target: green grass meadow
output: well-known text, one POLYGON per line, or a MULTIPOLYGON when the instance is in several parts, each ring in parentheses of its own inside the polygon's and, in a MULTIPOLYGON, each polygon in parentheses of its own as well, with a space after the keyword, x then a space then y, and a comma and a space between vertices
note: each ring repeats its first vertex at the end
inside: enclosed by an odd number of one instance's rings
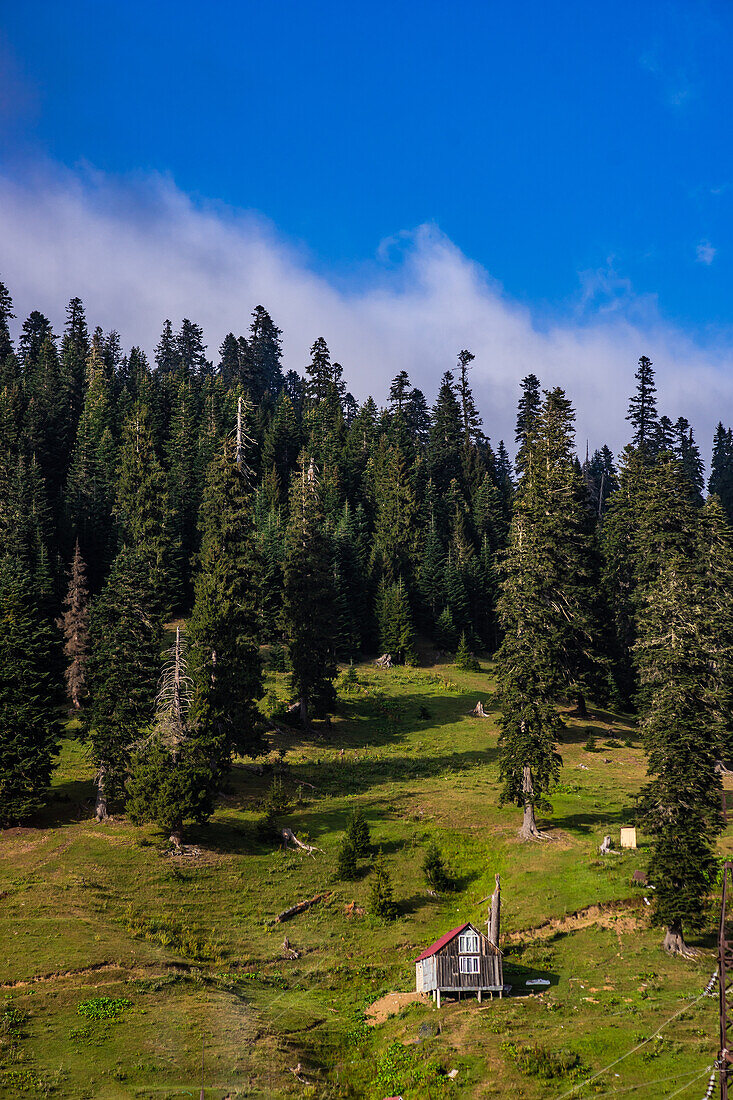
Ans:
MULTIPOLYGON (((621 716, 593 709, 583 722, 568 715, 561 782, 544 823, 551 840, 524 844, 517 836, 521 813, 498 805, 497 735, 490 666, 472 674, 445 667, 382 670, 357 666, 358 687, 341 686, 339 715, 307 741, 296 731, 273 735, 270 766, 259 776, 249 761, 237 762, 212 822, 186 838, 200 853, 171 857, 167 840, 154 828, 135 828, 120 816, 101 826, 93 820, 92 769, 83 745, 68 727, 49 805, 38 822, 0 835, 0 1097, 47 1096, 95 1100, 200 1096, 202 1042, 206 1100, 242 1097, 511 1098, 703 1096, 717 1044, 717 1000, 698 997, 714 969, 714 936, 692 941, 700 953, 692 960, 668 959, 660 949, 661 931, 649 927, 645 891, 630 880, 647 859, 643 834, 637 850, 601 858, 597 849, 604 835, 634 822, 634 796, 645 779, 644 755, 632 724, 621 716), (497 871, 501 876, 505 979, 514 988, 504 1000, 413 1003, 371 1027, 364 1011, 385 993, 414 990, 414 957, 442 932, 468 919, 482 925, 497 871), (401 915, 387 924, 368 914, 369 865, 353 884, 333 880, 348 811, 360 803, 391 872, 401 915), (282 822, 319 849, 314 855, 276 849, 258 834, 259 804, 275 773, 281 773, 294 805, 282 822), (425 848, 437 839, 456 879, 456 890, 440 898, 429 895, 421 870, 425 848), (281 925, 271 918, 290 905, 327 890, 330 898, 281 925), (654 1034, 669 1015, 688 1009, 639 1050, 587 1084, 582 1082, 654 1034), (488 720, 469 716, 478 699, 490 709, 488 720), (549 987, 526 987, 536 976, 548 979, 549 987), (285 958, 284 937, 300 957, 285 958)), ((287 696, 286 677, 268 673, 268 689, 287 696)), ((733 850, 729 832, 721 840, 721 855, 733 850)))

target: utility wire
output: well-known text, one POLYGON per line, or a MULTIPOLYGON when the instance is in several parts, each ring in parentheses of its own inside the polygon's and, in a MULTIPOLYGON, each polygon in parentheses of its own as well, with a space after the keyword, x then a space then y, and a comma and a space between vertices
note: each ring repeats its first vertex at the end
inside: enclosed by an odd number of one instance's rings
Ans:
POLYGON ((690 1009, 701 1000, 709 995, 707 987, 694 1001, 684 1006, 661 1024, 659 1028, 651 1035, 608 1065, 597 1072, 562 1095, 558 1100, 568 1100, 580 1089, 589 1084, 646 1045, 653 1039, 657 1037, 666 1026, 679 1016, 690 1009))
POLYGON ((706 1067, 706 1069, 694 1079, 674 1092, 668 1095, 667 1100, 672 1100, 672 1098, 677 1096, 687 1089, 702 1077, 706 1076, 710 1068, 711 1067, 706 1067))

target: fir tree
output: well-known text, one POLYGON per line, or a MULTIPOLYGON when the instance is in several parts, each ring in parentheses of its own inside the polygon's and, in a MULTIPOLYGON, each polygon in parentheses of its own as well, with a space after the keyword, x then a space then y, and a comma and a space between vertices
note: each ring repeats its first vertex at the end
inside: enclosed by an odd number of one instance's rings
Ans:
POLYGON ((253 398, 259 401, 266 392, 276 398, 284 384, 281 361, 282 356, 281 343, 281 331, 274 323, 269 313, 262 305, 258 305, 253 312, 248 345, 251 362, 251 373, 253 384, 253 398))
POLYGON ((216 747, 221 769, 227 767, 232 753, 255 755, 262 751, 262 727, 255 701, 263 695, 261 663, 259 653, 258 570, 253 511, 253 496, 246 459, 247 444, 242 435, 242 411, 240 402, 236 440, 227 439, 210 467, 200 513, 201 546, 195 588, 195 600, 190 622, 191 670, 195 685, 193 715, 207 740, 216 747))
POLYGON ((49 662, 50 631, 38 609, 30 575, 16 556, 5 552, 0 558, 0 760, 0 826, 12 825, 27 818, 42 806, 47 794, 58 737, 55 709, 56 702, 53 672, 49 662))
POLYGON ((572 458, 573 412, 562 390, 548 391, 526 448, 502 579, 497 613, 505 636, 496 659, 501 708, 500 772, 503 783, 502 800, 523 806, 524 818, 520 835, 526 838, 539 838, 534 807, 547 807, 547 792, 557 777, 561 762, 554 745, 562 724, 552 704, 570 690, 579 690, 579 705, 598 659, 592 643, 597 634, 594 612, 591 548, 582 501, 582 478, 572 458))
POLYGON ((708 492, 715 495, 719 498, 729 522, 733 522, 733 433, 719 422, 714 435, 710 477, 708 483, 708 492))
POLYGON ((720 723, 720 708, 707 673, 710 657, 705 576, 694 554, 693 539, 686 555, 681 549, 671 555, 661 573, 648 589, 635 650, 639 670, 641 723, 651 780, 642 794, 646 825, 654 838, 648 873, 654 887, 653 912, 656 921, 666 927, 665 949, 672 954, 685 954, 684 929, 700 926, 716 864, 714 842, 723 825, 720 816, 720 778, 715 768, 717 752, 725 734, 720 723))
POLYGON ((59 622, 64 638, 64 653, 68 661, 65 673, 68 697, 74 709, 79 711, 86 696, 86 669, 89 645, 89 595, 86 579, 86 568, 77 539, 70 571, 69 583, 64 603, 64 611, 59 622))
POLYGON ((446 372, 443 376, 437 400, 433 409, 429 449, 430 463, 429 472, 439 499, 447 493, 452 482, 461 480, 462 473, 461 454, 462 427, 461 412, 456 392, 454 377, 451 372, 446 372))
POLYGON ((438 618, 435 631, 435 639, 438 646, 443 650, 449 652, 456 652, 457 636, 455 624, 449 607, 445 607, 438 618))
POLYGON ((177 569, 178 548, 172 533, 169 503, 165 474, 155 452, 149 409, 144 403, 138 403, 123 428, 120 458, 120 468, 115 509, 123 544, 135 548, 148 564, 151 584, 162 608, 169 607, 174 600, 177 569))
POLYGON ((357 804, 352 810, 348 822, 346 835, 350 842, 357 857, 366 858, 371 854, 372 846, 370 830, 362 808, 357 804))
POLYGON ((157 596, 152 583, 147 558, 142 550, 132 547, 123 547, 114 562, 106 585, 92 608, 90 627, 90 651, 87 674, 90 702, 86 717, 92 758, 97 768, 97 820, 107 818, 109 801, 122 797, 133 748, 153 718, 161 632, 156 612, 157 596))
POLYGON ((452 886, 452 880, 439 847, 435 841, 431 841, 426 851, 422 866, 425 881, 430 890, 439 893, 443 893, 450 890, 452 886))
POLYGON ((175 356, 176 364, 184 378, 198 378, 209 372, 210 366, 206 358, 206 346, 203 341, 203 333, 201 327, 187 318, 184 318, 179 331, 175 338, 175 356))
POLYGON ((385 920, 394 920, 397 915, 397 906, 394 900, 392 881, 383 853, 380 847, 375 860, 370 885, 370 909, 373 914, 385 920))
POLYGON ((542 402, 539 379, 533 374, 529 374, 522 381, 522 395, 519 401, 516 421, 515 440, 518 448, 515 463, 515 468, 518 474, 524 474, 530 449, 533 443, 542 402))
POLYGON ((386 584, 383 580, 378 595, 377 614, 379 627, 380 651, 390 654, 395 663, 415 664, 417 661, 411 607, 405 586, 400 578, 395 584, 386 584))
POLYGON ((291 681, 299 702, 302 724, 308 727, 311 714, 326 716, 335 702, 334 679, 337 671, 334 656, 334 637, 337 627, 333 583, 332 552, 331 542, 325 529, 325 521, 317 473, 313 462, 304 453, 291 482, 290 509, 285 546, 282 627, 287 643, 292 668, 291 681))
POLYGON ((211 816, 216 790, 217 771, 212 764, 211 746, 191 722, 191 705, 193 697, 193 682, 188 673, 185 642, 177 629, 175 642, 168 654, 158 686, 153 734, 143 740, 133 757, 128 788, 127 814, 134 823, 154 822, 167 832, 174 850, 181 850, 185 821, 204 823, 211 816))
POLYGON ((342 880, 353 880, 357 878, 358 872, 357 855, 352 842, 347 833, 344 837, 339 848, 336 874, 336 878, 342 880))
POLYGON ((480 665, 471 651, 467 642, 465 631, 461 633, 455 661, 456 667, 465 671, 480 671, 480 665))
POLYGON ((87 387, 73 451, 65 491, 65 512, 69 535, 81 544, 85 558, 92 563, 90 580, 94 589, 98 589, 111 563, 116 547, 116 532, 112 517, 115 498, 115 481, 117 450, 112 433, 113 413, 109 384, 104 374, 103 365, 97 351, 93 349, 87 365, 87 387))
MULTIPOLYGON (((14 351, 10 331, 9 322, 14 318, 12 297, 4 284, 0 281, 0 386, 10 380, 6 373, 10 373, 9 360, 14 359, 14 351)), ((12 376, 16 372, 12 370, 12 376)))
POLYGON ((629 403, 629 409, 626 419, 631 422, 633 430, 632 444, 647 455, 651 454, 654 448, 657 421, 655 373, 650 359, 643 355, 639 360, 635 376, 637 384, 636 391, 629 403))

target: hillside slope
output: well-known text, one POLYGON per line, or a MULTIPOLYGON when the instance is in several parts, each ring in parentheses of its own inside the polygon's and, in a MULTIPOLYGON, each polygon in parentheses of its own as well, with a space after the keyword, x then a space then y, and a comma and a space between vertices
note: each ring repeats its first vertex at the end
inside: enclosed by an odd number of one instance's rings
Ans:
MULTIPOLYGON (((463 673, 449 666, 381 671, 362 665, 357 688, 340 687, 340 714, 329 729, 306 741, 295 731, 274 737, 270 765, 280 772, 294 803, 282 822, 320 849, 312 855, 277 849, 258 835, 259 804, 273 774, 256 775, 249 762, 240 762, 210 826, 188 834, 195 851, 175 858, 154 828, 135 829, 122 816, 98 826, 91 815, 92 773, 83 745, 69 736, 55 780, 53 801, 35 826, 6 830, 0 837, 0 986, 0 1096, 41 1095, 100 1100, 193 1095, 200 1087, 202 1038, 206 1097, 443 1097, 559 1097, 651 1035, 673 1012, 692 1006, 654 1039, 575 1096, 611 1095, 635 1085, 638 1098, 670 1095, 686 1083, 701 1094, 716 1045, 716 1004, 706 997, 692 1005, 714 969, 711 938, 691 961, 670 960, 659 950, 660 932, 649 928, 642 888, 631 884, 632 872, 645 866, 645 849, 600 858, 601 838, 633 818, 633 797, 645 777, 644 756, 632 726, 619 716, 595 709, 582 723, 568 715, 562 780, 545 823, 552 840, 532 845, 517 840, 518 811, 498 806, 496 722, 469 716, 479 698, 491 709, 491 672, 463 673), (425 945, 461 920, 483 923, 496 872, 502 879, 505 978, 514 988, 504 1001, 408 1004, 372 1028, 364 1020, 365 1009, 385 993, 414 989, 414 958, 425 945), (354 884, 332 880, 348 810, 359 802, 391 870, 401 915, 389 924, 369 915, 369 865, 354 884), (437 838, 457 880, 456 892, 435 899, 424 886, 421 864, 428 841, 437 838), (331 896, 283 925, 268 923, 285 907, 328 890, 331 896), (535 976, 549 979, 545 992, 531 994, 525 982, 535 976), (284 937, 300 957, 285 958, 284 937)), ((286 697, 285 677, 268 674, 268 687, 286 697)), ((726 833, 720 851, 733 847, 726 833)))

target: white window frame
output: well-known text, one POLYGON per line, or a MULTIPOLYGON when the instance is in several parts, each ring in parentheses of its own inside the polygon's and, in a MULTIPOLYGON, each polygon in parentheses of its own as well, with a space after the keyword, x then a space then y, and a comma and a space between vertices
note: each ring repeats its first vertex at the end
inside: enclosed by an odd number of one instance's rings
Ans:
POLYGON ((459 958, 459 963, 460 973, 467 974, 478 974, 480 970, 479 961, 479 956, 475 955, 461 955, 459 958))
POLYGON ((459 937, 459 954, 477 954, 479 951, 479 938, 477 932, 472 931, 463 933, 459 937))

